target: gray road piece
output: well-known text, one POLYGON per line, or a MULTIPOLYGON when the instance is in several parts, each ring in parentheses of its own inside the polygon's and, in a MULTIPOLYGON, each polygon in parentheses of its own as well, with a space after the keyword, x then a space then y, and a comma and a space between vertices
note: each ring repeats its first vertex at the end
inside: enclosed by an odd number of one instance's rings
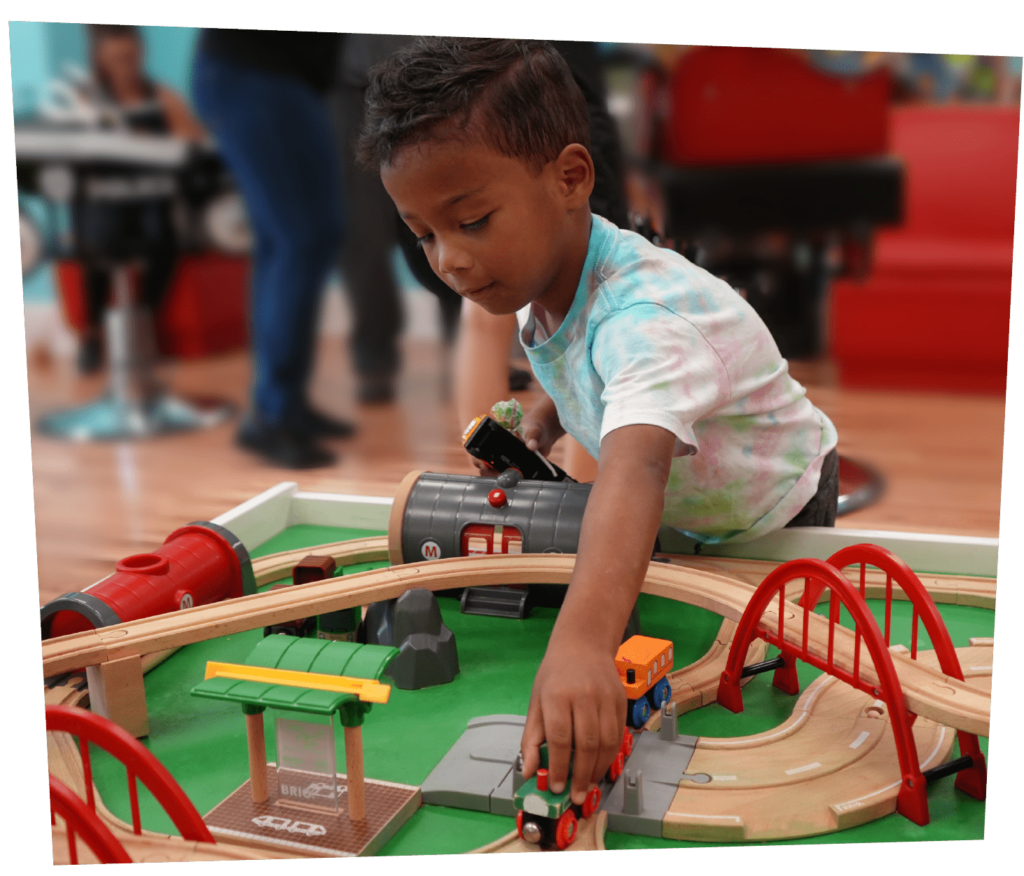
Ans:
MULTIPOLYGON (((525 722, 525 716, 496 715, 471 719, 464 733, 421 785, 423 803, 489 812, 515 818, 516 812, 513 803, 513 772, 525 722)), ((603 800, 608 798, 612 785, 606 780, 599 784, 603 800)))
MULTIPOLYGON (((422 784, 423 803, 473 810, 514 817, 513 794, 513 770, 525 722, 525 716, 495 715, 472 719, 462 735, 422 784)), ((670 742, 657 733, 644 732, 635 736, 633 751, 626 764, 626 773, 612 786, 606 781, 601 782, 602 807, 608 814, 608 829, 619 832, 661 837, 662 822, 681 780, 706 781, 705 775, 684 776, 699 737, 679 736, 670 742), (640 812, 625 812, 625 774, 642 775, 639 792, 630 796, 641 799, 643 808, 640 812)))
POLYGON ((512 771, 519 749, 525 721, 525 716, 507 715, 495 715, 476 718, 469 721, 466 730, 421 785, 423 803, 509 815, 515 814, 512 804, 512 771))
MULTIPOLYGON (((625 766, 625 772, 609 793, 603 806, 608 815, 608 830, 631 834, 661 837, 663 829, 662 822, 683 778, 698 740, 696 736, 679 736, 673 741, 666 741, 656 733, 644 732, 635 738, 633 751, 625 766), (638 815, 624 811, 626 778, 630 775, 639 776, 640 787, 638 796, 642 801, 643 809, 638 815)), ((694 776, 693 780, 700 781, 702 777, 694 776)))

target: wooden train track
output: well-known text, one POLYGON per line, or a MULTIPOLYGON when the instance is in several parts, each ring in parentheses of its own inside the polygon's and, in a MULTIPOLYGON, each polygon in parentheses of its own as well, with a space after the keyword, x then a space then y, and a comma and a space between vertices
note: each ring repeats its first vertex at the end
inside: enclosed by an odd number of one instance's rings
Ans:
MULTIPOLYGON (((576 840, 566 851, 594 851, 605 850, 604 838, 607 826, 607 812, 601 811, 588 819, 583 819, 578 822, 578 831, 576 840)), ((526 853, 543 851, 539 846, 525 842, 514 830, 491 843, 474 850, 469 854, 508 853, 526 853)))
MULTIPOLYGON (((514 557, 480 556, 449 558, 374 570, 259 594, 49 640, 43 643, 44 676, 48 677, 90 665, 161 651, 261 627, 398 597, 413 587, 435 590, 469 586, 492 586, 514 583, 568 583, 574 566, 575 556, 542 554, 514 557)), ((977 735, 988 736, 990 695, 897 653, 893 658, 909 708, 919 715, 977 735)), ((643 592, 691 604, 738 622, 755 588, 734 578, 680 564, 651 563, 645 577, 643 592)), ((834 660, 849 672, 854 664, 854 632, 838 626, 834 634, 834 660)), ((828 620, 812 612, 809 619, 809 648, 822 658, 828 652, 828 620)), ((800 609, 786 602, 784 631, 785 639, 799 645, 800 624, 795 622, 800 609)), ((873 683, 877 680, 865 645, 859 661, 863 678, 873 683)), ((770 608, 760 623, 776 632, 778 617, 770 608)))

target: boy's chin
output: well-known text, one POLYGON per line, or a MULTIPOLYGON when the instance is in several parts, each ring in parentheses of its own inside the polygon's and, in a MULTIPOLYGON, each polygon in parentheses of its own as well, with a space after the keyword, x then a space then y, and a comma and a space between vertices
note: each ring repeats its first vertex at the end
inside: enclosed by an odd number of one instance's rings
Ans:
POLYGON ((513 315, 518 311, 510 305, 502 305, 497 303, 485 302, 477 302, 481 308, 490 314, 496 316, 506 316, 513 315))

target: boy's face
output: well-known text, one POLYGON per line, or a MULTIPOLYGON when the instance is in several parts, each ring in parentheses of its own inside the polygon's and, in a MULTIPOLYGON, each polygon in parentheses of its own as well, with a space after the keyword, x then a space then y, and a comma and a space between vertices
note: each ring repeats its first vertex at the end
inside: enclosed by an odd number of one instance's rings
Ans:
POLYGON ((382 171, 383 183, 403 219, 417 237, 435 273, 454 290, 493 314, 511 314, 533 301, 563 317, 571 305, 585 258, 589 231, 589 210, 587 203, 593 179, 592 163, 583 146, 567 147, 560 157, 536 172, 523 161, 503 155, 485 144, 450 139, 432 140, 402 148, 382 171), (580 254, 581 217, 587 220, 580 254))

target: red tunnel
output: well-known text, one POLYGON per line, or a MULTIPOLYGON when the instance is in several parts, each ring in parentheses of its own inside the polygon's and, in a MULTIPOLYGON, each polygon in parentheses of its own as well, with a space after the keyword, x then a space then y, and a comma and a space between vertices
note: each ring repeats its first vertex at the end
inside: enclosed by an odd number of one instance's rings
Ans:
POLYGON ((225 528, 209 522, 196 522, 175 530, 160 548, 150 553, 133 555, 118 561, 115 573, 81 592, 64 594, 41 608, 42 638, 48 639, 257 592, 250 557, 241 541, 225 528))

